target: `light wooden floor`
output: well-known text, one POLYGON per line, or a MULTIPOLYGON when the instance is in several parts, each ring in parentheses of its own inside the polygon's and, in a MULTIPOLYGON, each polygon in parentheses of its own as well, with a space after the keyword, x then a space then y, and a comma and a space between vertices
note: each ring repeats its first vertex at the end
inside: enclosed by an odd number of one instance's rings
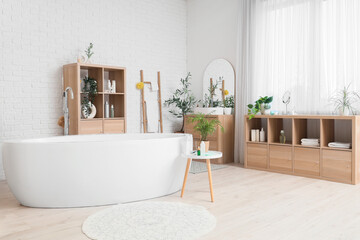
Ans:
MULTIPOLYGON (((213 171, 213 178, 215 202, 211 204, 209 192, 207 173, 195 174, 189 174, 187 185, 183 199, 179 198, 180 193, 158 199, 156 201, 177 201, 204 206, 217 217, 217 226, 215 230, 201 239, 214 240, 256 240, 298 239, 305 240, 356 240, 360 239, 360 185, 355 186, 319 180, 246 169, 236 166, 231 166, 225 169, 213 171)), ((77 240, 88 239, 81 233, 81 225, 87 216, 106 207, 67 209, 36 209, 23 207, 19 205, 10 192, 6 183, 3 180, 0 184, 0 240, 30 239, 35 240, 77 240)))

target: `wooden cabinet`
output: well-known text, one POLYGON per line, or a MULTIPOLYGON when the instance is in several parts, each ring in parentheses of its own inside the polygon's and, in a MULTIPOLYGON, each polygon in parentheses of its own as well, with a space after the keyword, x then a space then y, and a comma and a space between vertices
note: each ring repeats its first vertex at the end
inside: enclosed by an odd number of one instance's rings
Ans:
POLYGON ((269 148, 269 168, 275 170, 292 172, 292 147, 288 146, 284 146, 270 145, 269 148))
POLYGON ((299 147, 295 147, 294 150, 294 172, 296 173, 308 175, 320 176, 320 149, 310 148, 299 147))
POLYGON ((268 148, 268 146, 264 144, 253 144, 249 143, 247 146, 247 149, 246 149, 248 157, 247 162, 247 167, 262 168, 267 168, 268 148))
POLYGON ((346 183, 357 184, 360 180, 360 116, 316 116, 294 115, 278 115, 274 116, 266 115, 257 115, 253 118, 249 120, 249 116, 245 116, 244 136, 245 140, 245 149, 244 153, 245 157, 244 166, 247 168, 252 168, 295 175, 315 178, 346 183), (250 133, 252 129, 264 129, 266 135, 265 142, 260 142, 252 141, 250 133), (330 142, 343 142, 352 144, 350 149, 329 147, 330 142), (319 139, 312 145, 303 145, 303 138, 310 139, 319 139), (280 143, 279 134, 283 129, 287 139, 285 143, 280 143))
POLYGON ((111 67, 92 64, 74 63, 72 64, 64 65, 63 67, 64 89, 69 86, 72 88, 74 95, 74 99, 68 98, 68 103, 70 120, 69 129, 69 134, 89 134, 112 133, 122 133, 126 132, 126 69, 122 67, 111 67), (81 82, 84 76, 93 77, 97 83, 97 93, 93 102, 93 103, 96 108, 96 116, 92 119, 84 119, 81 112, 81 106, 82 100, 86 97, 88 93, 83 91, 84 86, 82 86, 81 82), (105 104, 107 101, 109 105, 109 117, 110 115, 110 109, 113 104, 114 110, 114 118, 105 118, 105 104), (115 81, 116 85, 116 91, 111 93, 107 90, 107 80, 115 81))
POLYGON ((347 182, 351 182, 351 175, 352 163, 351 161, 352 157, 352 153, 347 151, 327 150, 323 150, 322 154, 323 160, 322 164, 323 168, 323 175, 324 177, 336 180, 347 182))
MULTIPOLYGON (((208 136, 208 140, 210 141, 210 145, 209 150, 220 151, 223 153, 223 157, 219 159, 212 160, 213 163, 229 163, 234 162, 234 115, 210 115, 206 117, 210 119, 215 119, 219 120, 221 124, 224 128, 224 132, 218 127, 213 134, 208 136)), ((185 133, 193 134, 193 139, 194 149, 197 149, 200 143, 200 134, 194 131, 194 123, 189 122, 189 117, 194 115, 189 115, 185 117, 185 133)))

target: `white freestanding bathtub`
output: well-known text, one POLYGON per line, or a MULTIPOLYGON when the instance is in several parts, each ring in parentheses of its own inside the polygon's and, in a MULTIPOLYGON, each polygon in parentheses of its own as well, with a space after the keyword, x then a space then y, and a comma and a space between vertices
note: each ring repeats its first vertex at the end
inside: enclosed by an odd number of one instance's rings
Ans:
POLYGON ((129 202, 164 196, 180 190, 186 166, 186 160, 184 155, 192 150, 192 136, 185 134, 110 134, 108 135, 96 135, 66 136, 27 140, 7 141, 3 143, 3 160, 5 173, 9 187, 17 199, 22 205, 32 207, 56 208, 93 206, 129 202))

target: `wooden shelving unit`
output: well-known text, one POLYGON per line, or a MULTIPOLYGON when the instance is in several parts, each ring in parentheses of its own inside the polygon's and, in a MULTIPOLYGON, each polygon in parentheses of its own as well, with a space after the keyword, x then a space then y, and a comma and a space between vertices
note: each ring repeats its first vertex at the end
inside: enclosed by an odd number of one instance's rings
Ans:
POLYGON ((360 149, 360 116, 308 116, 298 115, 294 116, 282 115, 283 116, 256 115, 251 121, 248 116, 245 116, 245 167, 250 168, 269 171, 296 175, 346 183, 357 184, 360 180, 360 163, 359 159, 360 149), (261 129, 262 127, 266 133, 266 142, 252 142, 250 138, 251 129, 261 129), (320 139, 320 146, 318 147, 301 145, 301 138, 316 138, 320 139), (328 143, 333 141, 351 143, 352 149, 332 148, 328 147, 328 143), (284 130, 287 140, 286 144, 281 144, 279 141, 280 130, 284 130))
POLYGON ((74 95, 74 99, 68 99, 70 118, 69 134, 90 134, 113 133, 126 133, 126 68, 122 67, 114 67, 92 64, 88 64, 72 63, 74 64, 63 65, 64 90, 68 85, 73 89, 74 95), (85 75, 96 79, 98 93, 95 98, 94 104, 97 110, 95 118, 91 119, 84 119, 81 115, 81 101, 86 93, 82 91, 81 84, 81 80, 85 75), (108 79, 116 81, 116 93, 109 93, 105 91, 106 89, 105 84, 108 79), (105 102, 109 101, 109 106, 114 105, 114 118, 105 118, 105 102))

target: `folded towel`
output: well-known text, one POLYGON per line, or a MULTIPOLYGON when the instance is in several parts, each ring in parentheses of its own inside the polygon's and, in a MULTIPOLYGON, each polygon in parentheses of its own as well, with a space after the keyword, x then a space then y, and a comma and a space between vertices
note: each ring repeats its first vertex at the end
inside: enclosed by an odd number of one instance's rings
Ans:
POLYGON ((351 144, 349 143, 334 142, 330 142, 328 145, 328 147, 338 148, 342 148, 349 149, 351 148, 351 144))
POLYGON ((319 139, 311 138, 303 138, 302 137, 301 142, 314 143, 319 143, 319 139))
POLYGON ((318 147, 321 145, 319 143, 313 142, 315 143, 307 142, 302 142, 301 145, 306 146, 318 147))

